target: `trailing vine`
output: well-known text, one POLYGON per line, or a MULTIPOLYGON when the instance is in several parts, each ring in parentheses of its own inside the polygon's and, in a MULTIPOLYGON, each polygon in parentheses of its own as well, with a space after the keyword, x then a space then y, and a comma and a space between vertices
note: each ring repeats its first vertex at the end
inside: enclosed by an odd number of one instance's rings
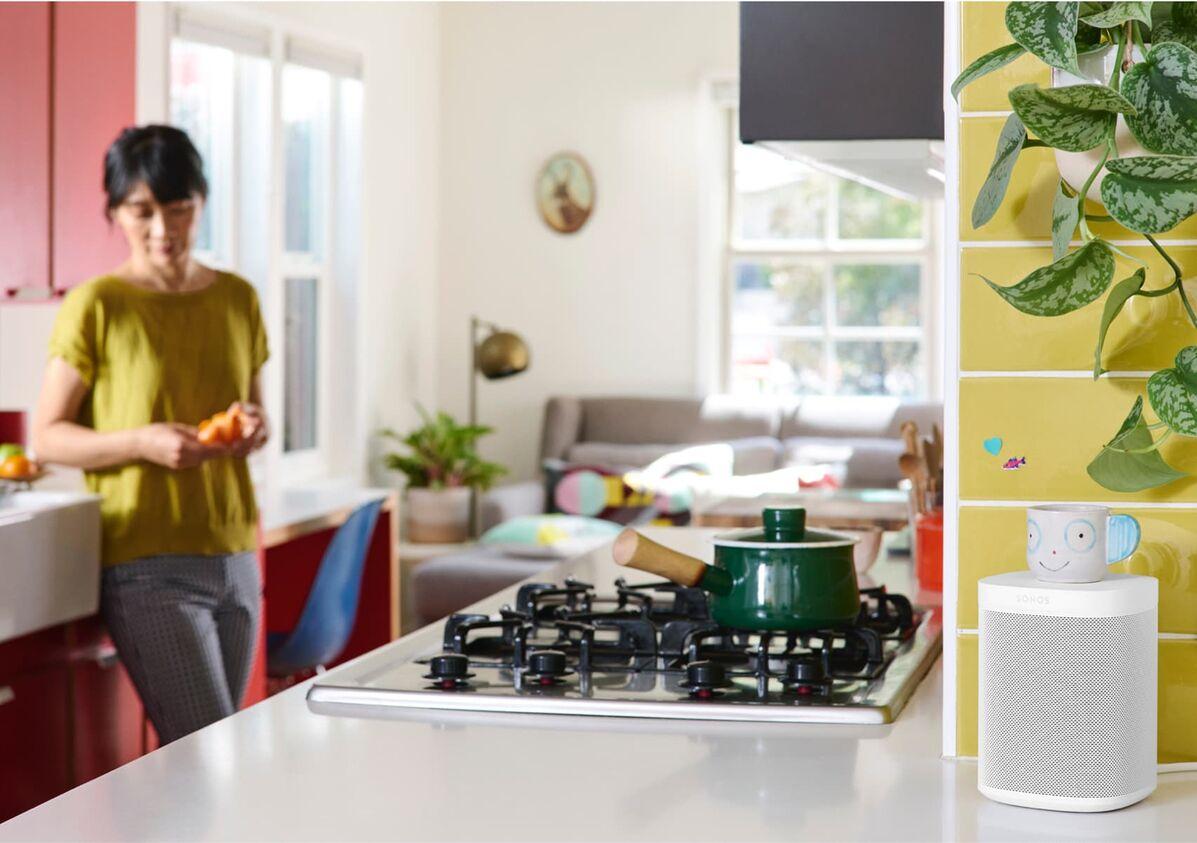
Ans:
MULTIPOLYGON (((1101 148, 1100 158, 1080 187, 1059 179, 1052 209, 1052 261, 1009 286, 982 278, 1010 306, 1033 316, 1052 317, 1070 313, 1106 296, 1094 354, 1094 379, 1104 374, 1103 353, 1107 331, 1131 299, 1176 296, 1196 332, 1197 315, 1186 291, 1181 267, 1154 236, 1170 230, 1197 213, 1197 3, 1103 2, 1010 2, 1004 20, 1013 42, 982 56, 965 68, 950 88, 955 98, 970 83, 1028 53, 1052 67, 1083 79, 1080 57, 1096 53, 1113 57, 1110 77, 1062 87, 1016 86, 1007 93, 1013 111, 1000 133, 991 168, 974 202, 971 217, 975 229, 987 224, 1001 205, 1021 150, 1039 146, 1078 154, 1101 148), (1172 277, 1167 285, 1145 289, 1149 266, 1093 232, 1090 223, 1112 221, 1142 236, 1168 265, 1172 277), (1148 155, 1120 156, 1115 134, 1121 119, 1148 155), (1086 197, 1100 176, 1100 196, 1108 214, 1086 213, 1086 197), (1114 282, 1117 254, 1140 266, 1130 276, 1114 282)), ((1173 435, 1197 438, 1197 344, 1178 351, 1172 367, 1153 373, 1147 383, 1147 398, 1158 421, 1150 424, 1143 418, 1144 400, 1140 395, 1113 437, 1103 445, 1086 470, 1097 483, 1113 491, 1132 492, 1164 485, 1187 475, 1166 464, 1158 448, 1173 435)))

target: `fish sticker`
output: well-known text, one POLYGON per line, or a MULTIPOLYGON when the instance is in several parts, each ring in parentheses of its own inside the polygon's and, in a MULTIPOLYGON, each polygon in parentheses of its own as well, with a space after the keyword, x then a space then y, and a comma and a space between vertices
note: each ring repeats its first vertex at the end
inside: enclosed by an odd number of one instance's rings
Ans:
POLYGON ((1005 470, 1015 470, 1019 469, 1027 463, 1025 457, 1015 457, 1007 460, 1001 467, 1005 470))

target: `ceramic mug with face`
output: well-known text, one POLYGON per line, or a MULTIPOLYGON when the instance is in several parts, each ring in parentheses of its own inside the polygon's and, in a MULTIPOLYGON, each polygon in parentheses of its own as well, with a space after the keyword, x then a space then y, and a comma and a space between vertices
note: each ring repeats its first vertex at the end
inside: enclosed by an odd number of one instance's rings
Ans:
POLYGON ((1039 580, 1075 583, 1096 582, 1105 578, 1107 565, 1116 563, 1130 556, 1138 546, 1141 532, 1139 524, 1133 517, 1123 514, 1112 515, 1108 508, 1102 506, 1061 504, 1030 507, 1027 511, 1027 564, 1039 580))

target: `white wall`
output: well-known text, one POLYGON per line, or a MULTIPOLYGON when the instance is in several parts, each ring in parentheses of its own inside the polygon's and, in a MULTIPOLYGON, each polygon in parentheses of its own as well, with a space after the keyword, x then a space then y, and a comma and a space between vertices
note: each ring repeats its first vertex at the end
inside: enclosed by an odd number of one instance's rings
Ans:
POLYGON ((44 302, 0 303, 0 409, 8 410, 15 409, 31 410, 35 404, 46 360, 46 350, 58 305, 56 301, 44 302))
POLYGON ((451 3, 441 9, 441 227, 438 379, 440 407, 465 416, 471 312, 521 333, 532 348, 531 370, 514 379, 480 385, 480 418, 498 429, 483 445, 484 455, 508 463, 515 478, 531 477, 536 468, 541 412, 546 397, 560 393, 690 394, 696 390, 696 297, 699 266, 701 126, 705 79, 735 75, 738 61, 738 6, 733 3, 451 3), (546 157, 564 148, 578 151, 589 161, 597 183, 595 212, 583 230, 560 236, 541 223, 533 199, 535 176, 546 157))

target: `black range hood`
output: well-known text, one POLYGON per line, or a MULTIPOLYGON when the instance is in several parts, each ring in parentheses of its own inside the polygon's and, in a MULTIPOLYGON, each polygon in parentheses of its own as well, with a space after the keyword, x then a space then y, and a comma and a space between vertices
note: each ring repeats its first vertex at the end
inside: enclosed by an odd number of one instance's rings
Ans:
POLYGON ((758 143, 794 158, 903 196, 942 196, 944 9, 939 2, 745 2, 740 4, 740 140, 758 143))

